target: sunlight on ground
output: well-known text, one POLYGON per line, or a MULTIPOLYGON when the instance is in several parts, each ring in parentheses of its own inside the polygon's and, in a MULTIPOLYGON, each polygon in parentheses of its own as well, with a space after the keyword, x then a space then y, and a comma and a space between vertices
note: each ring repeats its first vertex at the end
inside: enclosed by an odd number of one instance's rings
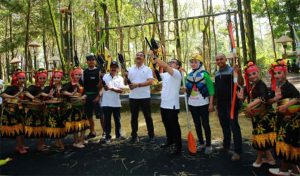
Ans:
MULTIPOLYGON (((212 112, 214 113, 210 113, 210 123, 212 136, 212 140, 215 141, 219 141, 223 139, 222 129, 221 128, 218 117, 217 118, 216 112, 212 112)), ((251 135, 252 127, 251 120, 246 118, 243 113, 240 113, 239 118, 239 122, 241 127, 243 138, 248 139, 250 139, 251 135)), ((129 111, 123 111, 121 114, 121 119, 122 131, 123 135, 127 138, 130 137, 131 130, 130 121, 131 120, 130 113, 129 111)), ((154 112, 152 112, 152 116, 154 124, 155 135, 158 136, 165 136, 165 131, 161 118, 159 110, 154 112)), ((182 138, 186 140, 188 131, 187 124, 186 112, 182 110, 179 115, 179 121, 181 128, 182 134, 182 138)), ((139 117, 139 128, 138 135, 141 136, 147 136, 147 130, 145 121, 142 112, 140 112, 139 117)), ((103 134, 99 124, 99 120, 94 120, 96 121, 96 125, 97 135, 103 134)), ((194 124, 190 115, 191 120, 192 130, 192 131, 195 137, 196 137, 196 132, 194 128, 194 124)), ((115 129, 112 129, 112 136, 114 136, 114 130, 115 129)), ((113 120, 112 121, 112 125, 113 127, 114 128, 113 120)))

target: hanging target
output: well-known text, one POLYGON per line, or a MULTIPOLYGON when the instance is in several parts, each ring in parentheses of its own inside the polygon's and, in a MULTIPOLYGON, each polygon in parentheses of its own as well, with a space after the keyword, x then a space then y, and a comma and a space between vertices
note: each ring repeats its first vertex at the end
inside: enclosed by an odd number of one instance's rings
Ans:
POLYGON ((181 31, 183 32, 187 32, 189 29, 189 25, 188 20, 183 20, 185 21, 181 21, 181 31))

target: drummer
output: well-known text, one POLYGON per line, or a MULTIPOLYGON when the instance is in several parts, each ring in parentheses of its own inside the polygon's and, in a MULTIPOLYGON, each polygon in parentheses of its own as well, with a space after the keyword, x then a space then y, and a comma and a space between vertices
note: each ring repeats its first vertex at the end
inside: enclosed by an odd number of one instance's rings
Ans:
POLYGON ((22 70, 18 70, 13 73, 11 85, 12 86, 8 86, 5 91, 1 95, 4 100, 4 104, 3 116, 1 116, 1 121, 0 132, 1 138, 3 137, 12 138, 16 138, 17 143, 16 148, 17 152, 21 154, 25 154, 27 153, 27 149, 24 145, 24 137, 23 139, 24 130, 22 122, 24 117, 24 113, 22 111, 21 106, 18 105, 17 101, 14 107, 12 107, 6 106, 8 101, 13 100, 21 100, 18 98, 22 98, 21 94, 23 93, 24 89, 24 84, 26 81, 26 74, 22 70))
POLYGON ((287 79, 287 66, 285 60, 280 59, 273 63, 270 70, 272 86, 272 89, 275 93, 275 97, 269 100, 270 103, 277 103, 277 122, 276 129, 277 127, 276 152, 276 156, 281 159, 280 168, 273 168, 269 169, 270 173, 277 175, 299 175, 300 173, 299 167, 296 165, 300 163, 300 125, 299 127, 300 121, 299 108, 294 112, 290 112, 290 107, 294 105, 295 106, 299 106, 299 102, 300 94, 293 84, 290 83, 287 79), (290 167, 292 169, 291 174, 289 171, 290 167))
POLYGON ((56 139, 55 143, 56 147, 62 150, 64 149, 64 145, 61 139, 65 137, 66 135, 65 127, 64 123, 66 116, 64 112, 66 112, 65 106, 62 102, 62 83, 61 81, 63 77, 63 72, 58 70, 53 70, 52 75, 50 81, 50 85, 45 88, 45 93, 50 94, 48 95, 52 98, 50 100, 45 102, 47 106, 46 110, 47 112, 47 116, 45 132, 48 139, 49 138, 56 139))
MULTIPOLYGON (((253 148, 257 150, 257 156, 256 161, 251 165, 256 168, 260 168, 264 162, 270 165, 277 165, 270 150, 273 146, 275 141, 276 136, 275 127, 275 114, 274 114, 271 106, 266 104, 269 97, 268 94, 268 90, 266 85, 260 78, 259 69, 253 61, 249 61, 247 65, 245 66, 244 71, 244 76, 246 84, 246 95, 250 98, 250 102, 246 108, 246 115, 251 118, 253 127, 252 135, 253 134, 252 140, 252 144, 253 148), (266 158, 263 159, 264 153, 266 158)), ((243 89, 238 94, 239 99, 244 99, 243 94, 243 89)))
POLYGON ((70 100, 69 102, 72 107, 70 110, 69 115, 66 121, 66 132, 74 135, 74 141, 73 146, 77 148, 84 148, 85 146, 85 142, 84 138, 85 136, 85 132, 89 127, 89 122, 86 117, 86 116, 83 115, 84 109, 84 104, 86 97, 83 90, 83 86, 80 81, 80 80, 82 76, 82 69, 79 67, 75 67, 74 69, 70 71, 70 77, 71 81, 63 86, 62 91, 63 95, 69 99, 67 100, 75 99, 76 101, 77 102, 81 104, 74 106, 70 100))
POLYGON ((47 146, 45 146, 45 139, 44 141, 45 133, 45 113, 44 109, 42 105, 42 100, 43 102, 44 98, 50 96, 44 92, 45 85, 47 78, 48 74, 47 70, 40 68, 35 74, 35 85, 33 85, 29 86, 25 92, 26 98, 30 99, 33 103, 32 106, 37 106, 35 107, 29 107, 27 112, 26 110, 25 123, 25 136, 29 138, 39 138, 37 148, 38 151, 45 151, 47 150, 47 146))

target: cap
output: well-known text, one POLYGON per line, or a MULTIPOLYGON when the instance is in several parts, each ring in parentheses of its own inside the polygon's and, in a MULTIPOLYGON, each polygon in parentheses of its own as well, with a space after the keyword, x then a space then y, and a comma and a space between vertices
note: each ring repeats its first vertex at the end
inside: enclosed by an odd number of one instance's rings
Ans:
POLYGON ((110 67, 115 66, 119 67, 119 65, 117 61, 112 61, 110 65, 110 67))
POLYGON ((86 55, 86 60, 93 60, 94 59, 95 61, 96 57, 94 54, 95 53, 90 53, 86 55))

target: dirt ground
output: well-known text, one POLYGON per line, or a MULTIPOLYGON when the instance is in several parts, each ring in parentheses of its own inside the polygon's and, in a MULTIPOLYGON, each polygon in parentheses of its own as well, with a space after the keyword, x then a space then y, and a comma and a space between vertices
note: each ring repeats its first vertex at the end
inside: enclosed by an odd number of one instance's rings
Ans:
MULTIPOLYGON (((215 149, 212 155, 207 156, 203 153, 199 153, 195 156, 190 156, 187 151, 186 143, 187 127, 185 110, 180 113, 180 121, 184 146, 182 156, 171 156, 167 150, 160 148, 160 144, 165 141, 165 133, 157 106, 154 102, 153 109, 153 117, 156 135, 156 140, 155 144, 150 144, 145 141, 147 133, 145 122, 141 113, 139 120, 139 134, 141 141, 137 144, 129 144, 127 140, 121 141, 114 141, 109 145, 98 144, 98 141, 102 132, 99 124, 99 120, 95 120, 98 137, 90 141, 86 148, 82 149, 76 149, 72 147, 72 136, 68 136, 64 141, 66 147, 65 151, 61 152, 51 149, 43 153, 35 151, 36 140, 32 139, 26 139, 26 143, 30 148, 29 153, 25 155, 19 155, 14 150, 15 141, 11 139, 1 139, 1 154, 1 158, 11 157, 13 160, 0 168, 0 175, 267 175, 267 167, 265 166, 258 170, 253 170, 251 165, 255 158, 255 152, 252 148, 249 139, 251 135, 251 122, 241 114, 239 118, 243 136, 243 152, 241 161, 236 162, 232 162, 229 154, 219 153, 215 149)), ((222 134, 218 119, 215 113, 211 113, 210 118, 210 123, 212 131, 213 147, 221 145, 222 138, 222 134)), ((129 137, 130 131, 130 113, 127 111, 122 111, 122 130, 124 136, 129 137)), ((53 141, 48 139, 46 144, 53 145, 53 141)), ((124 104, 124 110, 128 109, 124 104)), ((196 138, 195 129, 193 133, 196 138)))

